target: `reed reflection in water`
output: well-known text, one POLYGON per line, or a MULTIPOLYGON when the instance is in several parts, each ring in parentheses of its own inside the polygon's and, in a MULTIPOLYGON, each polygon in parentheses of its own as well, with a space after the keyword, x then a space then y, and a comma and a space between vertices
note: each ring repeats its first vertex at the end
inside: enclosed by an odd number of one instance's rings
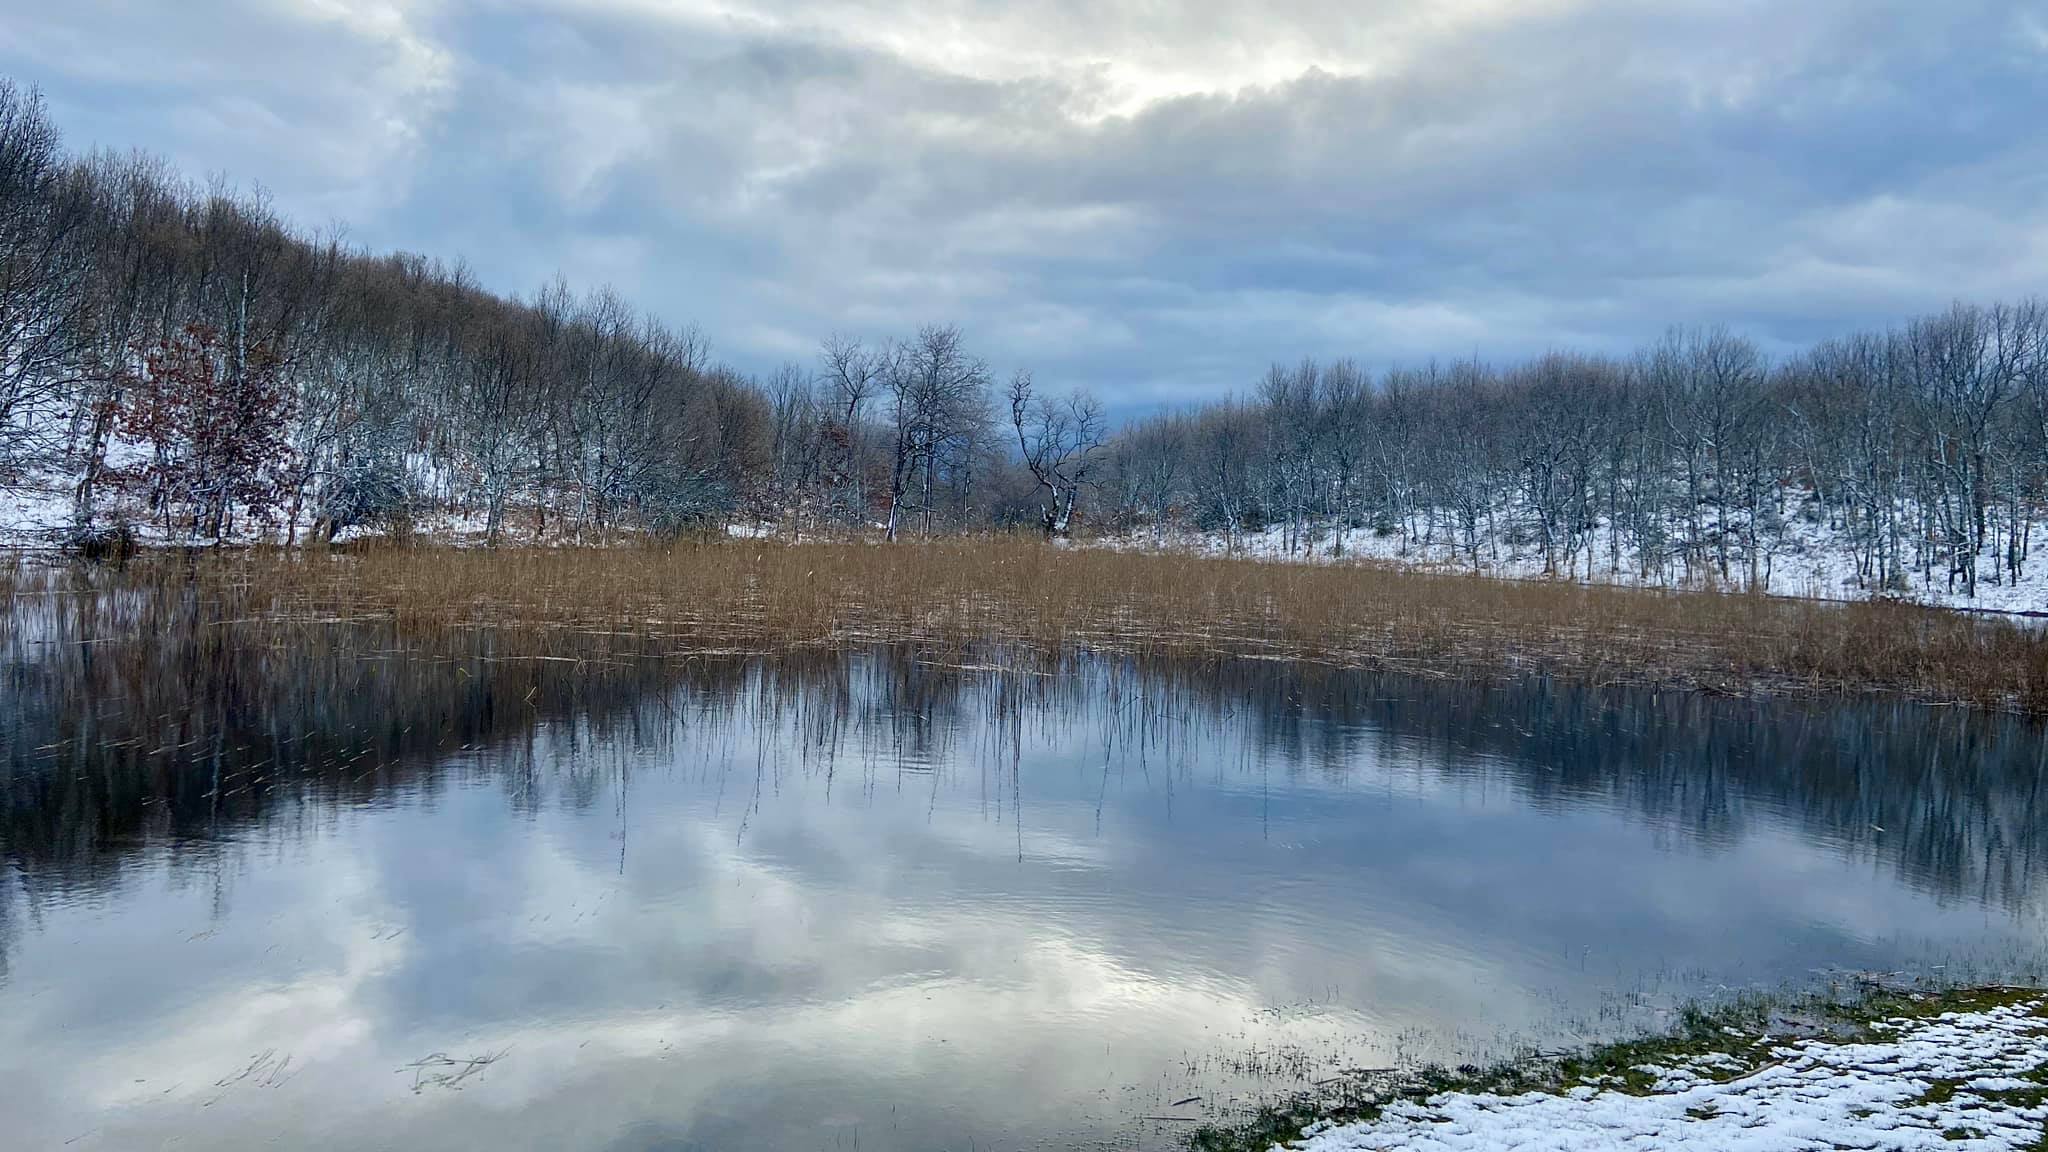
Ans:
POLYGON ((118 588, 17 600, 4 637, 0 799, 0 1106, 22 1147, 255 1146, 275 1140, 332 1147, 889 1148, 1164 1146, 1183 1116, 1349 1065, 1479 1057, 1628 1029, 1683 996, 1724 986, 1780 986, 1846 967, 2029 975, 2040 954, 2044 740, 2026 723, 1947 709, 1750 702, 1529 681, 1449 682, 1260 662, 1150 665, 1077 655, 1051 667, 996 652, 868 651, 674 657, 604 664, 496 659, 488 631, 412 637, 375 622, 338 623, 292 636, 207 622, 200 607, 126 601, 118 588))

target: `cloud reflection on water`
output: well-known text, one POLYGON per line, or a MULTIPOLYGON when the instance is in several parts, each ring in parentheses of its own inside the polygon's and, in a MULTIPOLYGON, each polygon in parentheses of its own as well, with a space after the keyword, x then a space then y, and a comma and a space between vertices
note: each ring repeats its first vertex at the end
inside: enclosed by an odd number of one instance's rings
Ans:
POLYGON ((1058 1146, 1137 1131, 1175 1100, 1285 1086, 1294 1075, 1409 1056, 1467 1057, 1636 1023, 1642 1006, 1708 987, 1805 981, 1819 967, 2031 963, 2040 925, 2036 731, 1891 706, 1754 704, 1531 684, 1458 686, 1265 667, 1192 670, 1076 662, 1059 682, 1021 695, 1001 675, 934 671, 901 652, 666 672, 614 686, 548 684, 549 712, 505 710, 527 690, 486 663, 470 678, 376 666, 333 694, 334 668, 267 652, 263 672, 187 669, 175 683, 203 698, 194 748, 290 749, 268 783, 223 807, 211 760, 167 764, 98 748, 165 709, 78 665, 16 653, 9 670, 5 912, 0 912, 0 1106, 27 1142, 110 1148, 170 1140, 233 1149, 281 1137, 333 1147, 811 1147, 1058 1146), (458 1090, 414 1083, 416 1060, 505 1053, 458 1090), (67 704, 98 688, 89 719, 67 704))

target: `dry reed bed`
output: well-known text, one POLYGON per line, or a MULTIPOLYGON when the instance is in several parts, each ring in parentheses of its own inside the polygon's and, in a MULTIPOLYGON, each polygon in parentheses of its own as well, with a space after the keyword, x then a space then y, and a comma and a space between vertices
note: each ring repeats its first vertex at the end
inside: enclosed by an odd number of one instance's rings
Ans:
MULTIPOLYGON (((645 549, 481 551, 426 547, 305 555, 270 552, 144 556, 118 574, 69 577, 80 583, 201 599, 216 622, 275 630, 272 642, 290 643, 293 632, 353 620, 389 621, 399 636, 429 648, 450 631, 489 633, 492 650, 505 658, 593 661, 733 649, 765 650, 905 641, 958 650, 992 643, 1050 655, 1079 648, 1149 657, 1268 657, 1452 675, 1537 671, 1575 674, 1606 682, 1661 683, 1719 691, 1888 692, 1994 709, 2048 712, 2048 634, 2011 621, 1891 604, 1837 604, 1706 593, 1672 593, 1424 573, 1360 566, 1313 566, 1049 547, 1032 540, 997 537, 910 544, 720 542, 645 549)), ((0 575, 15 596, 40 583, 18 562, 0 575)))

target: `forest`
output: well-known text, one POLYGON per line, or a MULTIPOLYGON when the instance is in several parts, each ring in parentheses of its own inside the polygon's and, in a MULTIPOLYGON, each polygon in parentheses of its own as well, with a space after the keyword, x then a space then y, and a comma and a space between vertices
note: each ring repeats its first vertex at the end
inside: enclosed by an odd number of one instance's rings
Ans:
POLYGON ((352 535, 461 531, 488 542, 596 543, 738 526, 785 535, 923 536, 994 529, 1151 542, 1264 536, 1289 552, 1339 554, 1364 536, 1476 571, 1517 550, 1553 576, 1731 588, 1769 588, 1781 558, 1821 537, 1843 553, 1867 593, 1937 588, 1960 598, 2026 579, 2048 477, 2048 310, 2038 301, 1969 303, 1776 358, 1728 329, 1677 326, 1633 355, 1557 351, 1517 364, 1460 360, 1376 369, 1372 357, 1277 364, 1232 398, 1113 420, 1102 398, 1039 386, 1022 366, 993 367, 958 329, 938 322, 915 332, 825 336, 814 359, 754 377, 717 362, 708 335, 654 318, 607 290, 579 292, 559 280, 519 299, 487 292, 462 265, 415 254, 373 254, 282 220, 263 198, 191 183, 147 155, 69 154, 38 94, 0 80, 0 486, 63 504, 52 542, 88 549, 139 538, 198 544, 266 538, 291 545, 352 535))

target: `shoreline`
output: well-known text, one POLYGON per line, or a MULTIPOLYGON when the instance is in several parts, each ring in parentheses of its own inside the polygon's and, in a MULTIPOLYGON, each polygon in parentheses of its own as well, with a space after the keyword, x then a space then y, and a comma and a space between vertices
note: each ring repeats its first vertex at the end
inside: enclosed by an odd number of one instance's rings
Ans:
MULTIPOLYGON (((1423 541, 1400 544, 1359 529, 1346 534, 1357 545, 1336 551, 1325 541, 1289 550, 1273 528, 1232 538, 1212 532, 1177 531, 1159 537, 1142 531, 1103 535, 1073 542, 1078 546, 1127 552, 1237 559, 1263 563, 1365 568, 1519 582, 1562 584, 1650 592, 1752 595, 1739 581, 1723 586, 1614 571, 1562 575, 1546 571, 1539 556, 1508 548, 1504 556, 1490 556, 1478 567, 1449 555, 1432 556, 1445 545, 1423 541)), ((2024 590, 1993 584, 1984 586, 1994 603, 1920 586, 1890 593, 1855 587, 1852 591, 1824 592, 1826 586, 1846 587, 1853 582, 1843 576, 1844 558, 1818 540, 1799 558, 1809 566, 1803 583, 1786 574, 1754 594, 1776 599, 1836 604, 1886 603, 2015 618, 2048 618, 2048 580, 2030 581, 2024 590)))
MULTIPOLYGON (((1681 578, 1668 556, 1647 565, 1631 548, 1608 548, 1608 529, 1600 526, 1579 553, 1608 557, 1592 566, 1574 556, 1562 575, 1540 550, 1496 530, 1472 544, 1485 555, 1464 556, 1450 531, 1437 524, 1418 537, 1312 517, 1290 532, 1284 523, 1235 532, 1176 525, 1163 528, 1088 526, 1064 543, 1078 549, 1289 565, 1365 568, 1427 575, 1657 592, 1763 596, 1776 599, 1845 604, 1889 603, 2016 619, 2048 619, 2048 569, 2037 565, 2014 584, 1988 577, 1974 599, 1909 572, 1905 585, 1888 591, 1873 587, 1839 530, 1799 522, 1762 568, 1763 587, 1751 590, 1738 572, 1722 580, 1681 578)), ((19 481, 0 487, 0 551, 64 554, 70 519, 70 486, 19 481)), ((812 525, 789 521, 741 517, 708 521, 684 537, 764 543, 879 543, 882 526, 812 525)), ((601 543, 542 537, 528 507, 510 509, 504 549, 596 549, 664 546, 636 529, 617 529, 601 543)), ((468 550, 484 546, 483 519, 475 512, 446 507, 423 516, 409 534, 421 546, 468 550)), ((131 543, 145 550, 184 551, 187 546, 138 521, 131 543)), ((339 547, 407 546, 407 542, 374 530, 355 530, 334 544, 339 547)), ((235 535, 224 544, 228 548, 284 547, 274 527, 235 535)), ((977 539, 1006 534, 992 526, 937 539, 977 539)))
POLYGON ((1691 1008, 1665 1033, 1562 1053, 1535 1054, 1487 1067, 1364 1070, 1266 1104, 1236 1122, 1204 1124, 1184 1140, 1192 1152, 1362 1152, 1414 1148, 1453 1150, 1672 1147, 1863 1147, 1960 1149, 1971 1152, 2037 1149, 2048 1144, 2048 989, 2007 984, 1933 989, 1867 988, 1853 999, 1752 997, 1714 1008, 1691 1008))
POLYGON ((334 550, 145 551, 102 566, 0 551, 0 585, 11 598, 46 596, 55 588, 122 588, 168 602, 191 594, 217 623, 261 630, 274 639, 310 639, 334 623, 376 621, 413 640, 490 630, 504 655, 590 662, 683 657, 710 649, 800 650, 902 642, 953 652, 996 649, 1028 663, 1078 651, 1133 658, 1254 659, 1470 679, 1532 675, 1742 698, 1874 696, 2007 713, 2048 715, 2048 631, 2012 619, 1897 603, 1833 603, 1724 592, 1678 592, 1427 573, 1364 565, 1314 565, 1045 545, 1038 540, 1003 536, 885 545, 721 540, 604 549, 353 546, 334 550))

